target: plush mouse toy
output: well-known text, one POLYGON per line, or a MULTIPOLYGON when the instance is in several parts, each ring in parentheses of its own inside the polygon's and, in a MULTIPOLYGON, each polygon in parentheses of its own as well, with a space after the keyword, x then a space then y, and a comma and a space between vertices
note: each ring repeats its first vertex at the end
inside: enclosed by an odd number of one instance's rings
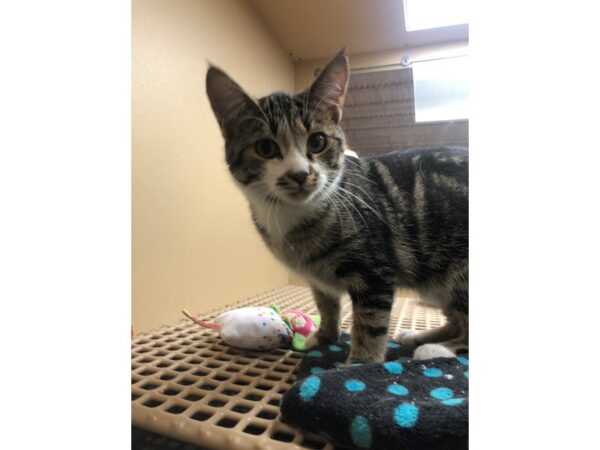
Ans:
POLYGON ((291 344, 295 350, 304 351, 316 341, 315 335, 318 330, 319 316, 309 316, 297 310, 287 310, 282 312, 278 306, 274 304, 269 307, 246 307, 227 311, 217 316, 212 324, 192 316, 187 311, 183 310, 184 315, 203 327, 219 330, 221 337, 226 344, 236 347, 252 350, 269 350, 274 348, 291 344))

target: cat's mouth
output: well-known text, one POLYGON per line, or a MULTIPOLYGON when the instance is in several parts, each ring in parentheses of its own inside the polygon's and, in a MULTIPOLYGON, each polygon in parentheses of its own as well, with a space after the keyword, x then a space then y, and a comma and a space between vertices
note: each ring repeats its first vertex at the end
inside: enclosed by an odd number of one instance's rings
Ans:
POLYGON ((295 189, 285 189, 284 198, 292 203, 304 203, 310 200, 319 189, 319 185, 315 185, 310 187, 306 186, 302 186, 295 189))
POLYGON ((301 188, 296 191, 286 193, 290 199, 301 202, 306 200, 314 191, 315 190, 311 190, 311 191, 301 188))

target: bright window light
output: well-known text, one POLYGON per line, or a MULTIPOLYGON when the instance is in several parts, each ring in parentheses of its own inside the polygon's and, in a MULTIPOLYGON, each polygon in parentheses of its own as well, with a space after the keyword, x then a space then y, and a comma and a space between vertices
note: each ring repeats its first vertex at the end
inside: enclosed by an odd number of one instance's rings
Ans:
POLYGON ((404 0, 405 22, 406 31, 411 31, 443 27, 468 23, 467 15, 468 7, 468 0, 404 0))
POLYGON ((421 122, 444 121, 464 119, 468 119, 468 57, 464 56, 435 60, 412 63, 415 108, 415 122, 421 122))

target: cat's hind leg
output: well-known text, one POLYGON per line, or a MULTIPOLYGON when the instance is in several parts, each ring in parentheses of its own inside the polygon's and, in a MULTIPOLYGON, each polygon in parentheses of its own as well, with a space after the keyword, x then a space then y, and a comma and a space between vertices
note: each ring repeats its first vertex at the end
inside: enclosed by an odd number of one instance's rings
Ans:
POLYGON ((425 331, 418 332, 414 330, 402 330, 395 336, 395 340, 402 344, 418 345, 414 355, 414 359, 429 359, 437 357, 453 357, 459 352, 468 352, 468 329, 469 325, 468 316, 468 290, 464 288, 453 290, 453 301, 443 310, 448 320, 447 324, 439 328, 425 331))
POLYGON ((409 329, 402 329, 394 336, 394 340, 400 344, 415 345, 420 345, 430 343, 439 342, 452 339, 456 337, 460 334, 460 328, 455 322, 449 322, 441 327, 424 331, 420 331, 409 329))

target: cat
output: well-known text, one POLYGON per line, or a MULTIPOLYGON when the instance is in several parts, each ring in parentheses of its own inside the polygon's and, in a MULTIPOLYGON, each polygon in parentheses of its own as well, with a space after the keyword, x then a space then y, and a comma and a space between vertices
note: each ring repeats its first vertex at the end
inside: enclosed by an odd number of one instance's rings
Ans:
POLYGON ((353 314, 350 352, 347 363, 383 362, 385 356, 390 315, 395 288, 413 289, 426 301, 442 309, 448 320, 443 327, 422 332, 402 329, 395 338, 400 343, 415 345, 414 359, 449 357, 468 350, 468 149, 459 147, 432 147, 359 158, 349 156, 340 122, 349 79, 348 58, 343 50, 324 68, 309 88, 295 95, 279 92, 254 100, 222 70, 214 66, 209 67, 206 78, 207 95, 225 141, 225 158, 234 180, 248 199, 253 222, 270 251, 281 261, 308 281, 322 319, 317 341, 323 344, 337 342, 340 336, 340 297, 347 292, 352 300, 353 314))

